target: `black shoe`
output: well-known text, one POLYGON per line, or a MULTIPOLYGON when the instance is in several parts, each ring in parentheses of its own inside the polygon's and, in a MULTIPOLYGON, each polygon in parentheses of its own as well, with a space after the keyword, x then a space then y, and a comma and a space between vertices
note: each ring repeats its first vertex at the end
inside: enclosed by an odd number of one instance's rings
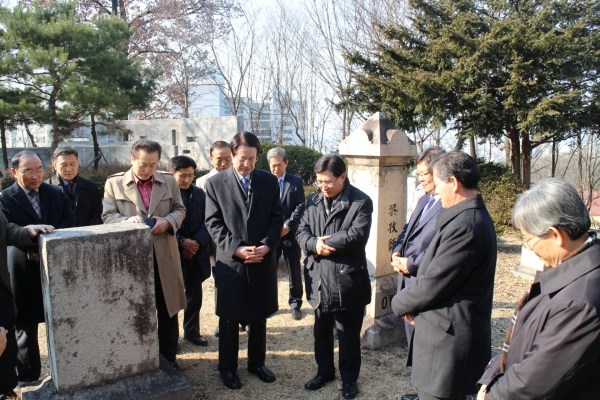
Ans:
POLYGON ((214 336, 218 338, 219 336, 219 328, 217 327, 215 331, 215 332, 214 336))
POLYGON ((241 389, 242 386, 240 381, 236 373, 235 372, 231 372, 229 373, 221 373, 220 376, 225 386, 230 389, 234 390, 241 389))
POLYGON ((185 340, 197 346, 202 346, 204 347, 208 345, 208 344, 207 340, 203 337, 199 335, 198 336, 190 338, 185 338, 185 340))
POLYGON ((0 394, 0 400, 17 399, 19 398, 19 396, 14 390, 10 390, 10 391, 4 394, 0 394))
POLYGON ((292 318, 295 320, 301 320, 302 318, 302 313, 301 311, 297 309, 293 309, 292 312, 292 318))
POLYGON ((321 376, 322 375, 317 375, 306 383, 305 385, 305 389, 308 390, 317 390, 323 387, 326 383, 334 380, 335 376, 333 375, 329 377, 321 376))
POLYGON ((418 394, 406 394, 401 397, 401 400, 418 400, 418 394))
POLYGON ((358 387, 356 383, 351 383, 353 384, 344 384, 343 387, 342 392, 342 396, 346 399, 351 399, 355 398, 358 393, 358 387))
POLYGON ((245 332, 249 333, 250 331, 250 325, 249 323, 244 321, 245 322, 240 322, 240 329, 239 327, 240 332, 245 332))
POLYGON ((177 372, 181 372, 182 370, 180 366, 178 365, 176 361, 172 362, 169 362, 169 363, 177 372))
POLYGON ((267 383, 271 383, 275 381, 276 379, 274 373, 265 367, 258 367, 252 368, 248 367, 248 371, 253 374, 258 376, 260 380, 267 383))

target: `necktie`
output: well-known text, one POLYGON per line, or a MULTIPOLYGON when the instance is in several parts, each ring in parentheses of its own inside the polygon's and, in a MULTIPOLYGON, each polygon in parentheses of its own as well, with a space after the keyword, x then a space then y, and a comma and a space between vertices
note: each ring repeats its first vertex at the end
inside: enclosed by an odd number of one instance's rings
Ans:
POLYGON ((430 195, 430 199, 423 210, 419 219, 419 223, 422 220, 432 207, 434 205, 435 201, 435 197, 430 195))
POLYGON ((41 212, 41 210, 38 196, 39 194, 35 191, 33 190, 29 192, 29 199, 33 208, 40 219, 42 217, 41 212))
POLYGON ((244 190, 246 195, 248 195, 248 179, 247 177, 243 177, 241 180, 242 186, 244 190))
POLYGON ((72 182, 68 182, 66 185, 67 193, 71 196, 73 195, 73 191, 72 193, 73 188, 73 184, 72 182))
POLYGON ((279 179, 278 182, 279 180, 280 193, 280 197, 283 197, 283 189, 284 183, 283 179, 279 179))

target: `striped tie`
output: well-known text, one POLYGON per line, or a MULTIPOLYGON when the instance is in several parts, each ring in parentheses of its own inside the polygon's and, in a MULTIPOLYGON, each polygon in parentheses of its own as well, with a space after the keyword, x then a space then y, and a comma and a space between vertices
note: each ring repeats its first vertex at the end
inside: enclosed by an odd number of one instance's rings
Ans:
POLYGON ((41 210, 39 201, 38 197, 39 195, 37 191, 31 190, 28 194, 32 206, 39 218, 41 219, 42 215, 41 214, 41 210))

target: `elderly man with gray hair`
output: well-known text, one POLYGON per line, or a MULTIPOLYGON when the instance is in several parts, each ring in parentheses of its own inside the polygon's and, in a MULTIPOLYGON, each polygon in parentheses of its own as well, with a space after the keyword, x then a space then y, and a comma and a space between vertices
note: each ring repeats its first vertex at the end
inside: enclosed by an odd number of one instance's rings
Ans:
POLYGON ((517 305, 507 333, 502 353, 491 361, 479 383, 481 387, 477 399, 599 399, 600 395, 600 248, 597 238, 597 233, 588 231, 591 225, 589 214, 576 189, 565 181, 555 178, 548 178, 540 181, 519 197, 513 210, 513 223, 523 234, 522 245, 536 254, 545 264, 545 270, 537 274, 529 292, 524 293, 517 305))
POLYGON ((267 154, 267 159, 271 172, 277 177, 280 190, 280 197, 284 213, 285 222, 282 229, 281 238, 276 253, 277 261, 281 257, 282 251, 288 268, 289 284, 289 304, 292 310, 292 319, 299 320, 303 317, 301 312, 303 288, 302 284, 300 259, 301 257, 301 250, 295 237, 296 231, 305 208, 305 201, 303 183, 301 178, 286 172, 288 164, 288 156, 286 150, 281 148, 271 148, 267 154))

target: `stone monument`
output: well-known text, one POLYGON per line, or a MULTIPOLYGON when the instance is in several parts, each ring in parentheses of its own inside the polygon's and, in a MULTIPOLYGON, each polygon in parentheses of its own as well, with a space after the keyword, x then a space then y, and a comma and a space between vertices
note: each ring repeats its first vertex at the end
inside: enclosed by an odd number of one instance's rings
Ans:
POLYGON ((152 244, 150 229, 143 224, 109 224, 105 225, 57 230, 54 234, 41 235, 39 240, 42 278, 51 377, 37 383, 22 387, 22 399, 152 399, 191 398, 191 385, 164 360, 159 360, 154 283, 152 244))
POLYGON ((543 271, 544 267, 544 263, 533 251, 529 250, 524 247, 521 247, 521 261, 520 265, 516 267, 512 270, 513 274, 529 280, 533 280, 535 276, 538 271, 543 271))
POLYGON ((375 349, 400 340, 405 337, 403 320, 392 313, 391 300, 396 293, 398 274, 391 265, 391 250, 406 221, 407 199, 407 163, 416 153, 416 146, 409 138, 381 113, 377 112, 358 129, 340 143, 340 154, 348 159, 348 176, 352 184, 370 196, 374 207, 370 237, 366 249, 367 261, 372 281, 372 299, 367 309, 367 315, 364 321, 361 335, 363 345, 375 349))

